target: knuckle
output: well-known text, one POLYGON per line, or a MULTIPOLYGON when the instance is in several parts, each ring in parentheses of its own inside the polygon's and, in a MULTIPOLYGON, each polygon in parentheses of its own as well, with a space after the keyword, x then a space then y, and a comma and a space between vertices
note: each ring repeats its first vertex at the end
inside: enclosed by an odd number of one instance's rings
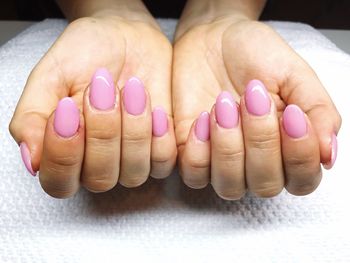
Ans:
POLYGON ((150 140, 151 137, 149 133, 147 132, 139 132, 137 133, 129 133, 123 134, 123 144, 132 145, 142 145, 146 143, 150 140))
POLYGON ((197 156, 193 155, 187 155, 186 158, 186 160, 184 160, 189 168, 192 170, 199 170, 208 168, 210 164, 210 160, 205 158, 198 158, 197 156))
POLYGON ((201 177, 197 176, 183 176, 183 180, 184 184, 193 189, 202 189, 206 187, 209 183, 209 180, 206 178, 201 177))
POLYGON ((278 130, 271 128, 270 129, 266 129, 262 132, 258 132, 250 135, 248 138, 248 143, 250 147, 261 150, 272 150, 279 149, 280 147, 280 135, 279 130, 278 130))
POLYGON ((254 194, 259 197, 264 198, 268 198, 276 196, 281 193, 282 189, 283 191, 283 186, 278 185, 269 183, 270 184, 265 183, 253 189, 251 189, 254 194))
POLYGON ((113 126, 109 125, 105 127, 99 127, 101 126, 96 127, 91 125, 90 124, 88 128, 87 126, 87 130, 86 134, 88 138, 104 140, 115 140, 115 139, 120 137, 119 134, 118 128, 113 126))
POLYGON ((223 199, 226 200, 231 200, 229 201, 235 200, 239 200, 244 196, 246 192, 245 189, 238 189, 232 188, 234 189, 225 189, 220 191, 216 190, 215 190, 218 196, 223 199))
POLYGON ((304 175, 303 179, 300 179, 288 180, 286 187, 286 190, 291 194, 298 196, 302 196, 307 195, 315 191, 319 185, 321 181, 322 177, 322 173, 320 170, 320 172, 312 174, 304 175))
POLYGON ((318 161, 316 160, 314 155, 308 154, 310 155, 294 156, 290 156, 284 160, 286 171, 291 171, 294 173, 299 173, 308 169, 308 167, 313 167, 315 163, 318 163, 318 161))
POLYGON ((165 150, 160 152, 160 151, 156 153, 152 153, 152 154, 151 158, 152 162, 160 163, 164 163, 168 162, 173 159, 176 158, 176 149, 172 150, 173 149, 163 149, 165 150))
POLYGON ((83 177, 82 183, 85 188, 91 192, 97 193, 104 192, 108 191, 115 187, 116 183, 117 185, 117 180, 116 180, 109 175, 105 175, 101 176, 93 178, 86 178, 86 179, 83 177))
POLYGON ((68 182, 47 182, 40 180, 41 185, 43 190, 50 196, 59 199, 64 199, 72 197, 77 191, 76 187, 68 182))
POLYGON ((123 186, 127 188, 134 188, 138 187, 142 185, 147 181, 148 177, 148 176, 139 176, 124 174, 126 175, 122 175, 119 181, 119 183, 123 186))
POLYGON ((57 170, 62 171, 68 168, 73 168, 80 164, 81 162, 81 156, 78 154, 74 155, 70 155, 64 156, 65 155, 59 156, 54 156, 47 160, 49 164, 49 166, 47 166, 57 170))
POLYGON ((243 160, 244 160, 244 151, 242 150, 237 151, 237 149, 235 149, 232 147, 223 146, 218 149, 218 153, 219 159, 225 162, 226 161, 235 162, 239 162, 243 160))

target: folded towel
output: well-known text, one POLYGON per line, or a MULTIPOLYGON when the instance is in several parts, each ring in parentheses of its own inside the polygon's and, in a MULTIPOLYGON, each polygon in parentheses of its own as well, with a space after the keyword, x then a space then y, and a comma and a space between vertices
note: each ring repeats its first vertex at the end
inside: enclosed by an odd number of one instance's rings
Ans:
MULTIPOLYGON (((350 133, 347 89, 349 85, 350 57, 314 29, 304 24, 269 22, 291 46, 311 64, 330 93, 343 116, 344 122, 342 131, 339 135, 339 159, 334 169, 324 173, 324 178, 318 190, 307 197, 296 197, 284 192, 275 198, 261 199, 249 195, 237 202, 224 201, 217 197, 210 186, 202 190, 192 190, 183 185, 176 171, 167 180, 159 181, 150 179, 143 187, 129 190, 119 186, 114 190, 107 193, 95 195, 82 190, 73 198, 66 200, 56 200, 46 195, 42 190, 37 179, 28 175, 21 161, 18 147, 9 135, 7 128, 29 72, 65 27, 67 22, 60 20, 46 20, 31 27, 0 48, 0 212, 0 262, 101 262, 124 259, 144 261, 153 258, 152 262, 162 261, 227 262, 247 261, 260 262, 350 262, 350 217, 348 192, 350 183, 347 162, 350 151, 350 143, 345 135, 350 133)), ((176 20, 159 20, 169 38, 173 34, 176 20)))

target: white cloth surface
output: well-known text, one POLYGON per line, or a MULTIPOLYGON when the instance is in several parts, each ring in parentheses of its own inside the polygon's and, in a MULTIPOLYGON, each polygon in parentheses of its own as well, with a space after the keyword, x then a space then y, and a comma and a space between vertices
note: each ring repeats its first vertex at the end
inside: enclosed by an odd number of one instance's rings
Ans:
MULTIPOLYGON (((315 30, 305 24, 273 22, 269 23, 288 41, 290 45, 310 63, 330 93, 343 117, 343 127, 339 137, 339 151, 338 160, 333 170, 324 172, 323 180, 317 191, 307 197, 296 197, 284 192, 272 199, 260 199, 249 195, 237 202, 224 201, 217 197, 210 186, 203 190, 192 190, 183 185, 177 173, 163 181, 149 180, 143 187, 129 190, 119 186, 114 190, 107 193, 95 195, 82 190, 73 198, 66 200, 55 200, 43 192, 37 179, 30 176, 22 164, 18 148, 8 132, 8 125, 26 80, 30 71, 65 27, 67 22, 60 20, 46 20, 29 28, 0 48, 0 262, 107 262, 121 260, 161 262, 165 261, 220 262, 350 262, 350 228, 348 159, 350 154, 349 129, 349 88, 350 57, 315 30)), ((168 36, 172 36, 176 20, 161 20, 161 24, 168 36)))

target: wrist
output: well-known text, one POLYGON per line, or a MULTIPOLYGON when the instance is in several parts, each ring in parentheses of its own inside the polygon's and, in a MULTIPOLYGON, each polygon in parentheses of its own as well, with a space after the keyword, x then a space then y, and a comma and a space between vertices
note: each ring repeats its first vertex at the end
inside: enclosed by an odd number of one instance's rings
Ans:
POLYGON ((99 1, 91 0, 59 0, 60 5, 68 20, 73 21, 77 19, 85 17, 100 18, 109 17, 109 18, 113 17, 130 21, 134 21, 145 22, 150 24, 158 28, 159 27, 155 20, 145 6, 141 0, 103 0, 99 1))
POLYGON ((264 7, 266 0, 188 0, 186 5, 181 16, 177 29, 176 36, 181 35, 192 27, 200 25, 209 23, 220 20, 225 20, 230 21, 230 23, 237 21, 237 22, 245 20, 258 20, 261 13, 264 7))

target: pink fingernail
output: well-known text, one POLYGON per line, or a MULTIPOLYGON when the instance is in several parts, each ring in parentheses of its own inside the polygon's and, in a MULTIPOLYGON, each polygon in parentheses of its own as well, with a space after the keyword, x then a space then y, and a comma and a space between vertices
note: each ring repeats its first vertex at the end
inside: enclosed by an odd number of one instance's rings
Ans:
POLYGON ((80 117, 79 110, 74 101, 69 97, 65 97, 59 101, 58 105, 56 109, 54 120, 54 128, 57 133, 58 134, 63 137, 68 138, 73 136, 78 130, 80 122, 80 117))
POLYGON ((168 129, 168 117, 165 111, 162 107, 155 107, 152 113, 152 127, 153 135, 156 137, 161 137, 167 133, 168 129))
POLYGON ((253 80, 248 83, 245 93, 245 99, 246 105, 248 112, 254 115, 258 116, 262 116, 267 114, 270 112, 271 102, 267 91, 264 84, 261 81, 257 80, 253 80))
POLYGON ((283 125, 286 132, 290 137, 295 138, 300 138, 306 135, 307 133, 307 123, 305 118, 304 113, 297 105, 288 105, 285 110, 283 114, 283 125))
POLYGON ((104 68, 99 68, 95 73, 92 79, 90 91, 90 99, 91 105, 95 108, 99 110, 108 110, 114 107, 115 101, 115 89, 113 79, 111 75, 108 70, 104 68))
POLYGON ((205 142, 209 140, 210 136, 210 114, 207 112, 202 112, 196 121, 195 126, 195 134, 197 138, 201 141, 205 142))
POLYGON ((36 172, 32 169, 31 160, 31 155, 28 147, 26 143, 24 142, 23 141, 20 145, 20 150, 22 159, 25 166, 28 171, 32 176, 36 176, 36 172))
POLYGON ((239 116, 236 104, 232 96, 229 92, 225 91, 223 91, 217 98, 215 106, 215 111, 216 119, 218 123, 221 127, 229 129, 232 128, 236 127, 238 124, 239 116))
POLYGON ((332 136, 331 145, 331 161, 329 163, 325 164, 324 163, 324 168, 329 170, 330 169, 334 166, 335 162, 336 162, 338 149, 337 137, 334 133, 332 136))
POLYGON ((138 78, 134 77, 132 77, 132 78, 128 80, 124 87, 123 96, 125 108, 128 113, 134 115, 139 115, 144 112, 146 105, 146 96, 145 89, 143 84, 138 78))

